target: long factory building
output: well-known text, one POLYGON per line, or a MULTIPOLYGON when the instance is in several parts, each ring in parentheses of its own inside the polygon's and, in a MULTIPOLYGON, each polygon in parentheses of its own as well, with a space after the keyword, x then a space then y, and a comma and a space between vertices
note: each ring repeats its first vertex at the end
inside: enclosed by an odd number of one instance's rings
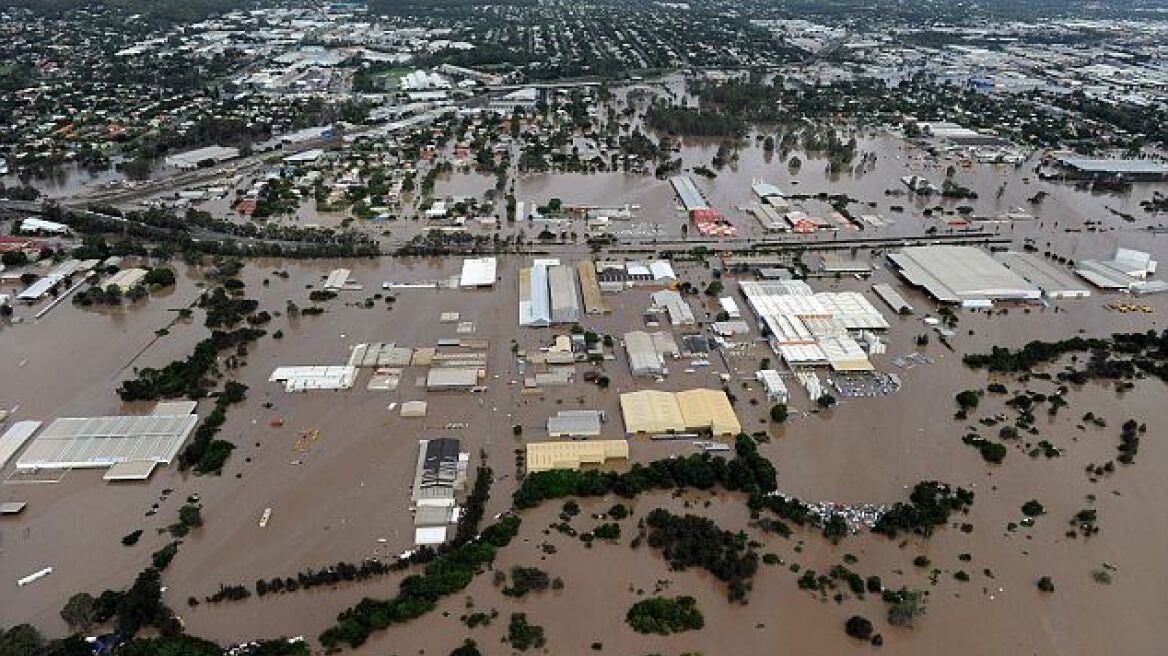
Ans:
POLYGON ((771 331, 771 345, 789 366, 829 366, 838 371, 863 371, 874 369, 867 354, 852 333, 884 331, 889 328, 888 320, 859 292, 815 293, 804 281, 743 281, 738 284, 748 304, 760 322, 771 331))

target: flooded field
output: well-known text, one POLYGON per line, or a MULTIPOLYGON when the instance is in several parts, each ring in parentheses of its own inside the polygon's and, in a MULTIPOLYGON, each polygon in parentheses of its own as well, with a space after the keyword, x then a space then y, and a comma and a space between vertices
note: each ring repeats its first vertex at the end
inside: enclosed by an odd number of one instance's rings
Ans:
MULTIPOLYGON (((744 430, 768 430, 773 439, 759 448, 777 464, 781 489, 809 501, 893 503, 919 480, 938 479, 975 490, 971 534, 945 527, 927 542, 859 534, 834 547, 813 531, 797 531, 790 541, 749 528, 744 500, 732 495, 686 495, 647 494, 637 500, 619 545, 598 542, 593 548, 546 528, 558 514, 559 502, 524 513, 521 537, 501 552, 496 568, 535 564, 564 579, 566 589, 516 601, 498 594, 488 573, 415 622, 376 635, 358 654, 445 653, 469 634, 489 649, 505 633, 508 614, 518 609, 546 629, 552 653, 585 654, 594 641, 630 654, 695 650, 708 654, 821 651, 835 653, 856 647, 843 633, 843 622, 854 613, 868 616, 896 653, 929 654, 1156 652, 1168 631, 1168 610, 1157 574, 1168 544, 1167 453, 1158 438, 1168 427, 1163 383, 1148 378, 1122 394, 1095 382, 1069 392, 1070 406, 1053 419, 1039 412, 1040 435, 1064 451, 1060 458, 1032 458, 1013 446, 1002 466, 987 465, 961 438, 975 422, 953 420, 955 392, 986 386, 987 376, 961 366, 960 354, 1035 340, 1162 328, 1168 299, 1149 297, 1154 314, 1118 314, 1105 309, 1109 295, 998 315, 962 311, 951 352, 934 340, 924 350, 935 362, 900 370, 891 359, 914 351, 929 300, 900 287, 919 315, 898 318, 872 298, 891 323, 887 354, 873 357, 878 369, 901 375, 905 386, 891 398, 844 399, 831 411, 817 412, 794 384, 791 420, 780 428, 766 422, 768 406, 752 376, 759 359, 772 355, 758 343, 688 374, 678 362, 662 384, 631 378, 622 348, 601 368, 613 383, 607 391, 586 383, 546 388, 543 397, 521 394, 521 369, 511 347, 528 352, 550 344, 553 330, 516 328, 516 270, 528 261, 514 255, 502 259, 495 291, 402 289, 364 309, 361 301, 383 293, 380 282, 432 282, 458 273, 457 260, 250 261, 242 276, 261 309, 282 313, 289 299, 306 308, 308 292, 335 266, 349 267, 364 290, 341 293, 321 316, 276 317, 266 329, 285 333, 280 341, 267 336, 249 348, 246 365, 227 374, 249 386, 247 402, 231 409, 221 435, 238 445, 221 476, 197 477, 164 467, 146 484, 108 485, 99 472, 71 471, 58 484, 0 484, 0 501, 27 500, 25 515, 0 522, 0 626, 31 620, 50 635, 66 631, 58 613, 70 593, 125 587, 170 538, 157 532, 173 522, 185 497, 199 494, 206 524, 186 538, 165 576, 166 598, 194 634, 226 642, 264 635, 318 635, 341 610, 365 596, 390 597, 402 575, 281 596, 189 608, 187 598, 213 594, 221 584, 241 584, 372 556, 389 557, 412 546, 409 492, 419 436, 458 436, 476 463, 482 454, 497 473, 487 516, 506 510, 516 484, 515 449, 546 436, 544 421, 561 408, 605 409, 609 437, 623 434, 617 394, 634 389, 719 387, 726 372, 744 430), (289 394, 266 378, 277 365, 343 364, 356 342, 383 341, 418 347, 458 334, 438 316, 454 310, 475 324, 474 338, 490 340, 486 393, 427 393, 414 382, 425 369, 407 368, 397 392, 366 391, 367 371, 350 391, 289 394), (671 572, 655 550, 628 547, 638 519, 657 506, 682 511, 686 505, 731 530, 744 529, 786 564, 762 567, 745 607, 726 602, 725 586, 700 571, 671 572), (930 592, 929 614, 913 629, 892 629, 883 622, 884 605, 875 597, 836 603, 797 589, 791 563, 825 572, 848 552, 859 558, 852 570, 930 592), (624 611, 661 580, 669 581, 665 593, 694 595, 706 617, 706 630, 665 638, 640 636, 623 624, 624 611), (1131 416, 1149 424, 1138 462, 1092 484, 1083 467, 1114 457, 1120 424, 1131 416), (1101 533, 1088 539, 1064 537, 1069 517, 1088 504, 1099 509, 1101 533), (1031 497, 1047 508, 1034 527, 1006 531, 1031 497), (426 419, 403 419, 386 406, 419 398, 431 403, 426 419), (489 627, 468 630, 458 622, 469 607, 501 614, 489 627), (922 553, 942 571, 935 586, 911 560, 922 553), (304 453, 293 450, 299 433, 316 428, 322 436, 304 453), (22 589, 14 580, 48 565, 54 574, 22 589), (1089 573, 1107 563, 1116 567, 1111 586, 1093 582, 1089 573), (1107 420, 1108 428, 1075 427, 1088 410, 1107 420), (1053 576, 1057 592, 1042 596, 1033 584, 1042 575, 1053 576), (118 539, 137 528, 146 532, 137 547, 123 547, 118 539), (274 510, 266 529, 257 524, 268 507, 274 510), (953 580, 957 569, 971 573, 970 583, 953 580), (557 554, 542 553, 540 542, 556 544, 557 554)), ((6 325, 0 333, 0 371, 0 400, 22 420, 146 411, 120 403, 114 389, 138 367, 159 366, 186 355, 206 333, 200 312, 155 336, 200 294, 201 271, 183 267, 175 290, 121 310, 92 311, 64 303, 40 321, 6 325)), ((635 288, 609 299, 616 312, 584 321, 589 330, 616 335, 639 328, 650 291, 635 288)), ((638 437, 631 446, 632 459, 642 462, 694 451, 688 442, 652 442, 638 437)), ((812 280, 813 288, 867 291, 871 282, 896 282, 880 268, 870 282, 850 278, 812 280)), ((588 518, 617 499, 589 500, 572 524, 582 532, 599 523, 588 518)), ((679 264, 679 276, 698 285, 712 279, 706 268, 679 264)), ((555 182, 532 179, 530 195, 565 194, 555 182)), ((1035 380, 1007 387, 1051 393, 1053 384, 1035 380)), ((669 199, 666 183, 626 184, 669 199)), ((700 320, 716 309, 713 298, 693 299, 700 320)), ((999 412, 999 399, 987 396, 976 417, 999 412)), ((1164 256, 1158 239, 1137 242, 1164 256)), ((615 179, 609 199, 617 198, 624 183, 615 179)))

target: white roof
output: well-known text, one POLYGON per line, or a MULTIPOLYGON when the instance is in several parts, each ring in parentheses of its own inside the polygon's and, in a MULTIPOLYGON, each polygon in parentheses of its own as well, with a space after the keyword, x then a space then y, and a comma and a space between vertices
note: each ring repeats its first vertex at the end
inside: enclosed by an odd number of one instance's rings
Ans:
POLYGON ((318 389, 350 389, 354 383, 357 373, 357 368, 352 366, 286 366, 275 369, 269 378, 269 382, 284 382, 286 391, 291 392, 318 389))
POLYGON ((463 261, 460 279, 460 286, 465 287, 493 286, 496 281, 497 259, 493 257, 467 259, 463 261))
POLYGON ((437 545, 445 543, 447 528, 446 526, 421 526, 415 528, 414 541, 416 545, 437 545))
POLYGON ((21 421, 12 424, 0 438, 0 470, 4 467, 10 459, 41 426, 41 421, 21 421))
POLYGON ((552 436, 574 435, 579 436, 596 436, 601 434, 601 424, 600 413, 595 410, 571 410, 567 411, 560 411, 557 415, 550 417, 547 422, 547 432, 552 436))
POLYGON ((142 461, 131 461, 114 464, 103 477, 103 480, 110 481, 138 481, 147 480, 158 465, 158 461, 148 460, 142 461))
POLYGON ((116 416, 85 418, 64 418, 56 420, 37 437, 16 462, 19 469, 39 468, 52 469, 106 467, 122 462, 139 461, 171 462, 199 419, 195 414, 178 416, 116 416))
POLYGON ((1013 300, 1036 299, 1041 295, 1039 289, 1016 273, 1008 269, 980 249, 968 246, 935 245, 906 248, 887 257, 900 269, 900 274, 911 283, 924 288, 939 301, 952 303, 983 300, 1013 300))
POLYGON ((330 272, 324 284, 325 289, 332 289, 330 290, 341 289, 347 285, 352 272, 345 268, 339 268, 330 272))
POLYGON ((407 401, 402 404, 400 412, 400 416, 405 417, 426 417, 428 406, 426 401, 407 401))
POLYGON ((649 268, 654 280, 676 280, 677 278, 673 268, 669 262, 661 260, 657 260, 649 263, 649 268))
POLYGON ((68 232, 68 226, 63 224, 32 217, 22 220, 21 227, 21 231, 36 231, 54 233, 64 233, 68 232))

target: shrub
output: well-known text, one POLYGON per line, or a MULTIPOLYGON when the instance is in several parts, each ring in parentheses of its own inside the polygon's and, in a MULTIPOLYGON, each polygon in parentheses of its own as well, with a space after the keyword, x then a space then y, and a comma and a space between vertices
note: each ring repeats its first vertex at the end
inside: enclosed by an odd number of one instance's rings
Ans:
POLYGON ((1023 504, 1021 508, 1023 514, 1029 517, 1036 517, 1044 514, 1044 507, 1040 502, 1034 499, 1031 499, 1023 504))
POLYGON ((871 638, 873 631, 873 625, 870 621, 863 617, 857 615, 849 618, 845 624, 845 632, 851 637, 858 639, 867 641, 871 638))
POLYGON ((636 632, 663 635, 690 630, 698 630, 704 626, 704 619, 693 597, 687 596, 681 596, 673 598, 655 597, 638 602, 632 606, 626 614, 626 621, 636 632))

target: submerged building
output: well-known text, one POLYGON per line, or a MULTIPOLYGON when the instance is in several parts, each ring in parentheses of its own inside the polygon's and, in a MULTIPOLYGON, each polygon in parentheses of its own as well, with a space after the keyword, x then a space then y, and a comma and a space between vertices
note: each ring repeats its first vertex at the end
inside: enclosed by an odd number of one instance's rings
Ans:
POLYGON ((911 284, 925 290, 939 302, 957 304, 966 307, 987 307, 998 301, 1037 301, 1041 296, 1040 289, 1017 273, 1011 270, 982 250, 972 246, 933 245, 907 248, 887 256, 903 278, 911 284))

